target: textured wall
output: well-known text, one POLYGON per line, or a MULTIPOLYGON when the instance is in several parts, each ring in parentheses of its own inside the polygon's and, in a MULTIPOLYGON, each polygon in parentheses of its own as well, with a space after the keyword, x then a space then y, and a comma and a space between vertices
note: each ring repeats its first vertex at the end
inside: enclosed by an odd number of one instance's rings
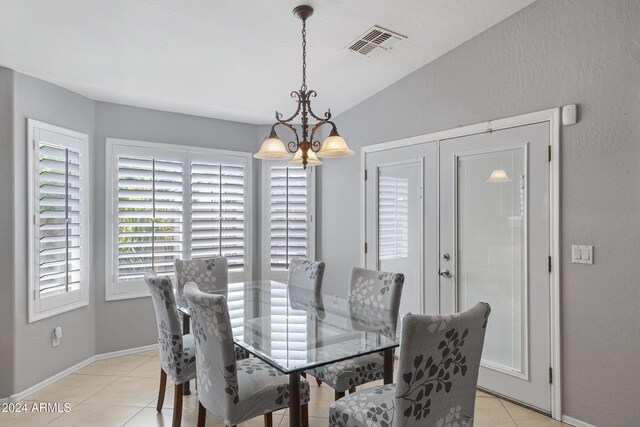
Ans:
MULTIPOLYGON (((96 315, 96 354, 151 344, 157 342, 157 328, 151 300, 146 298, 112 301, 105 301, 105 168, 105 156, 106 138, 116 138, 224 149, 240 151, 253 152, 256 146, 256 127, 252 125, 172 113, 107 103, 96 102, 96 136, 95 141, 96 153, 93 171, 94 204, 96 211, 93 228, 97 243, 93 246, 95 263, 93 268, 96 315)), ((254 164, 254 199, 259 191, 256 181, 258 175, 254 164)), ((258 215, 254 214, 254 227, 258 215)), ((258 259, 254 251, 254 261, 258 259)))
POLYGON ((344 279, 360 260, 359 151, 362 146, 578 102, 581 122, 562 129, 562 185, 561 251, 564 414, 598 426, 609 427, 635 425, 640 417, 640 262, 640 67, 640 3, 636 0, 540 0, 336 118, 341 133, 357 153, 354 157, 324 162, 321 175, 321 256, 327 263, 326 290, 345 294, 344 279), (570 262, 570 244, 594 244, 595 265, 577 265, 570 262))
POLYGON ((0 256, 0 336, 4 344, 0 348, 0 398, 11 394, 14 384, 14 329, 13 280, 14 256, 12 248, 14 236, 13 229, 13 187, 14 183, 13 174, 13 71, 0 67, 0 153, 0 200, 4 201, 0 205, 0 241, 6 250, 2 250, 2 256, 0 256))
MULTIPOLYGON (((14 178, 16 182, 15 205, 15 275, 12 282, 15 287, 14 303, 15 313, 15 381, 14 392, 21 391, 93 355, 95 347, 95 336, 94 332, 95 312, 93 305, 75 310, 29 324, 27 322, 27 291, 28 255, 27 236, 29 215, 27 209, 27 117, 78 131, 89 135, 89 154, 93 157, 94 111, 94 102, 62 88, 19 73, 14 73, 14 178), (53 348, 51 342, 51 333, 56 326, 61 326, 63 330, 63 338, 59 347, 53 348)), ((94 291, 93 287, 90 291, 90 299, 94 291)))

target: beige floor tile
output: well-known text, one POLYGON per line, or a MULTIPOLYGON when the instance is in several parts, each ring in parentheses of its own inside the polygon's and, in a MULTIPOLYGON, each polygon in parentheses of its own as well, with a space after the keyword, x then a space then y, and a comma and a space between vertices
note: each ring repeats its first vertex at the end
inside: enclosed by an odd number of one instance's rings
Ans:
POLYGON ((335 391, 330 387, 324 385, 320 387, 311 387, 311 399, 309 403, 309 417, 321 417, 328 418, 329 407, 335 400, 335 391))
MULTIPOLYGON (((193 382, 191 385, 191 395, 183 395, 183 408, 193 410, 197 410, 199 405, 198 406, 198 401, 197 392, 194 387, 193 382)), ((165 393, 165 397, 163 407, 164 408, 172 409, 174 406, 174 392, 175 388, 173 386, 168 388, 165 393)), ((157 394, 155 399, 154 398, 148 406, 151 407, 155 407, 157 403, 157 394)))
POLYGON ((122 377, 100 391, 87 400, 87 403, 100 405, 148 406, 157 396, 159 384, 159 379, 128 377, 122 377))
POLYGON ((128 406, 107 405, 103 404, 94 405, 87 403, 82 403, 71 410, 71 412, 64 414, 54 420, 48 427, 69 427, 67 426, 81 427, 85 426, 90 427, 102 427, 121 426, 138 413, 140 408, 128 406))
POLYGON ((144 363, 149 361, 149 357, 134 355, 130 355, 97 361, 77 371, 76 374, 110 375, 123 375, 132 371, 144 363))
MULTIPOLYGON (((170 427, 172 424, 173 410, 164 410, 160 413, 156 412, 155 408, 144 408, 139 412, 124 425, 126 427, 170 427)), ((182 413, 182 425, 186 427, 196 426, 197 420, 197 411, 184 409, 182 413)))
POLYGON ((160 369, 161 371, 159 360, 156 358, 150 358, 145 362, 131 371, 126 374, 126 376, 138 377, 155 378, 160 378, 160 369))
POLYGON ((476 393, 476 397, 481 398, 494 398, 496 397, 489 394, 479 390, 477 390, 476 393))
MULTIPOLYGON (((309 427, 327 427, 328 425, 328 418, 314 417, 309 417, 309 427)), ((284 416, 279 426, 279 427, 288 427, 290 423, 290 419, 289 416, 284 416)), ((276 425, 274 419, 274 427, 278 427, 277 423, 276 425)))
POLYGON ((518 427, 502 404, 499 399, 493 399, 483 398, 481 399, 476 399, 475 414, 474 427, 518 427))
POLYGON ((154 350, 150 350, 143 352, 134 354, 137 356, 152 357, 158 357, 159 353, 159 349, 152 349, 154 350))
POLYGON ((32 410, 32 402, 19 402, 22 403, 26 403, 26 409, 22 413, 22 405, 19 412, 0 413, 0 427, 12 427, 16 426, 25 427, 42 427, 62 415, 64 412, 36 412, 32 410))
POLYGON ((81 402, 118 380, 118 376, 88 375, 79 375, 73 374, 59 380, 43 389, 28 396, 28 400, 33 401, 76 402, 81 402))
POLYGON ((520 427, 555 427, 568 426, 568 425, 552 419, 552 418, 507 401, 501 400, 502 403, 516 423, 520 427))

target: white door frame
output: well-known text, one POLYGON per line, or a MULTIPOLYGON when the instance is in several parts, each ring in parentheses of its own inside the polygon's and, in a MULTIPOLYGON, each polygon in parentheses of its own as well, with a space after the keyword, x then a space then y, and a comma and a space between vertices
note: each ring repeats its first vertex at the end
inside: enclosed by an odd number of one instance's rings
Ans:
POLYGON ((365 266, 365 255, 364 251, 366 235, 365 225, 366 191, 365 175, 367 154, 390 149, 431 142, 438 142, 448 139, 478 134, 543 122, 549 122, 550 167, 549 172, 550 232, 550 252, 552 269, 549 274, 550 284, 550 363, 553 374, 553 381, 551 385, 551 414, 554 419, 561 420, 562 413, 561 376, 561 317, 560 294, 560 214, 559 210, 560 204, 560 107, 474 124, 447 130, 361 147, 361 238, 361 265, 365 266))

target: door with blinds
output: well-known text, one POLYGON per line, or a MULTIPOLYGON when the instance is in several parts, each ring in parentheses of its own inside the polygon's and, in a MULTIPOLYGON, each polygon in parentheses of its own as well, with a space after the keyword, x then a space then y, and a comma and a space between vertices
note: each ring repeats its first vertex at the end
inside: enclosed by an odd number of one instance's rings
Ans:
POLYGON ((551 410, 550 361, 550 309, 549 256, 550 252, 549 169, 548 153, 549 123, 545 122, 446 140, 440 143, 440 198, 441 202, 440 229, 440 260, 442 313, 465 311, 479 301, 487 302, 493 307, 487 329, 478 386, 547 412, 551 410))
POLYGON ((152 148, 130 141, 108 140, 108 149, 112 153, 111 175, 112 191, 110 195, 112 217, 108 241, 108 282, 107 299, 115 299, 149 295, 143 280, 145 273, 151 270, 173 277, 175 258, 192 259, 226 256, 229 261, 229 282, 245 281, 250 277, 249 252, 247 248, 249 220, 248 212, 250 176, 248 157, 192 150, 185 147, 181 149, 152 148))
POLYGON ((273 163, 265 164, 264 189, 265 200, 263 213, 264 217, 263 226, 265 238, 263 243, 264 253, 268 254, 263 266, 263 278, 286 282, 289 263, 292 258, 299 257, 314 259, 314 237, 313 168, 304 169, 300 166, 295 166, 284 163, 273 163))
POLYGON ((434 286, 425 286, 426 281, 434 282, 434 277, 425 277, 425 271, 435 267, 433 257, 437 256, 433 246, 425 246, 425 242, 435 242, 436 205, 435 198, 436 182, 434 173, 437 160, 435 144, 421 144, 413 146, 375 152, 366 154, 365 207, 365 233, 366 237, 365 260, 366 268, 382 271, 404 273, 405 279, 400 306, 401 315, 411 312, 416 313, 437 309, 438 305, 437 294, 434 290, 434 286))

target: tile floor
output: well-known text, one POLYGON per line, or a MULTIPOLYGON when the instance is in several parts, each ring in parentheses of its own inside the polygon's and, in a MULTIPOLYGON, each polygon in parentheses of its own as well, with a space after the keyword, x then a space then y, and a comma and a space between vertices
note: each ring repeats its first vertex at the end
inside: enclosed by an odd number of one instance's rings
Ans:
MULTIPOLYGON (((158 354, 156 350, 134 355, 118 357, 95 362, 27 397, 24 402, 31 406, 33 402, 67 402, 72 406, 69 413, 46 412, 32 413, 0 413, 0 427, 82 426, 103 427, 119 426, 134 427, 170 426, 172 417, 173 387, 168 385, 163 412, 159 415, 155 409, 159 376, 159 363, 158 354)), ((545 416, 478 391, 476 402, 476 418, 475 427, 538 427, 567 426, 545 416)), ((318 388, 312 380, 312 399, 309 407, 310 427, 327 427, 328 406, 333 402, 333 390, 325 385, 318 388)), ((196 425, 198 404, 195 391, 189 396, 185 396, 182 425, 188 427, 196 425)), ((289 422, 286 409, 274 413, 273 426, 287 427, 289 422)), ((258 417, 238 427, 263 427, 263 418, 258 417)), ((221 422, 209 414, 206 426, 222 426, 221 422)))

